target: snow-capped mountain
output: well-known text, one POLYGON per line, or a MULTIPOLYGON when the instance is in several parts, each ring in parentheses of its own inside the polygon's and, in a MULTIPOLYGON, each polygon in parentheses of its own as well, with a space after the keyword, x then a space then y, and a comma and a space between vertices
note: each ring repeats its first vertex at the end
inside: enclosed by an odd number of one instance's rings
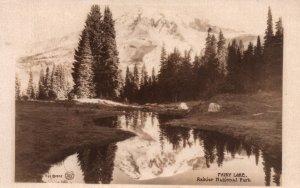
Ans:
MULTIPOLYGON (((191 49, 194 54, 200 54, 204 46, 208 28, 212 28, 212 32, 216 34, 221 29, 228 40, 237 37, 243 40, 244 38, 248 41, 255 41, 256 37, 242 31, 238 31, 227 28, 220 28, 210 24, 206 21, 199 18, 195 18, 190 16, 177 14, 176 12, 160 10, 148 8, 135 8, 123 14, 115 19, 116 38, 120 61, 120 68, 124 74, 127 66, 132 67, 135 63, 142 67, 142 63, 146 65, 148 72, 154 67, 157 73, 159 66, 159 61, 161 48, 164 44, 169 53, 175 47, 182 51, 191 49)), ((79 38, 80 30, 72 33, 68 34, 61 38, 56 38, 32 44, 28 49, 26 55, 19 58, 17 65, 17 72, 25 86, 28 79, 28 73, 30 69, 33 70, 34 80, 37 81, 40 69, 53 64, 65 64, 66 68, 71 72, 72 62, 73 62, 74 50, 77 46, 79 38)))

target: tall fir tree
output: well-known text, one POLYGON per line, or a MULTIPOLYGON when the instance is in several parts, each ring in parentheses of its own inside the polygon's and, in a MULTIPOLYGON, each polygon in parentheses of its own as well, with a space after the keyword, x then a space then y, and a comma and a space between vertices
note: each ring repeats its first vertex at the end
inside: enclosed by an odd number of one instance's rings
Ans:
POLYGON ((223 75, 224 77, 227 73, 227 69, 226 64, 227 53, 226 46, 225 47, 226 40, 221 30, 219 33, 219 34, 217 46, 217 55, 219 67, 219 73, 223 75))
POLYGON ((86 31, 88 34, 91 47, 92 54, 94 58, 95 62, 95 65, 100 64, 101 53, 102 41, 103 24, 103 20, 99 5, 92 5, 91 9, 88 15, 85 23, 85 27, 86 31))
MULTIPOLYGON (((100 6, 98 5, 92 5, 91 9, 87 17, 85 24, 85 31, 88 35, 89 36, 90 46, 92 54, 92 62, 93 60, 92 66, 94 74, 94 78, 96 97, 103 97, 103 85, 105 79, 104 74, 105 70, 105 66, 101 59, 102 58, 102 54, 103 36, 103 17, 100 10, 100 6)), ((80 46, 84 46, 79 41, 78 50, 79 52, 80 50, 80 46)), ((81 55, 80 53, 76 54, 80 57, 81 55)), ((76 88, 74 88, 74 92, 76 93, 76 88)))
POLYGON ((197 55, 195 55, 193 65, 193 71, 195 78, 195 88, 196 96, 199 96, 203 94, 205 89, 205 80, 206 72, 203 64, 200 57, 197 55))
POLYGON ((74 91, 78 98, 90 98, 94 97, 95 90, 94 86, 93 77, 94 79, 93 64, 93 58, 91 49, 90 45, 89 36, 85 29, 83 30, 81 38, 82 42, 78 43, 83 45, 82 46, 78 48, 78 52, 81 56, 79 60, 74 62, 73 70, 73 74, 72 74, 75 85, 74 86, 74 91))
POLYGON ((273 62, 271 76, 272 77, 271 86, 270 88, 276 90, 282 90, 283 74, 283 44, 284 30, 282 24, 282 20, 280 17, 279 19, 276 23, 276 33, 274 37, 273 52, 273 62))
POLYGON ((204 62, 204 66, 206 73, 205 77, 206 89, 207 95, 213 95, 217 92, 218 88, 218 82, 220 78, 220 74, 218 70, 219 70, 219 66, 217 56, 217 41, 214 35, 212 34, 211 33, 210 39, 210 43, 207 44, 206 49, 208 49, 208 56, 204 55, 204 59, 203 57, 204 62))
POLYGON ((67 97, 67 82, 64 67, 62 64, 59 64, 55 70, 55 74, 54 72, 55 78, 54 76, 55 82, 54 81, 55 85, 54 83, 53 89, 57 96, 57 99, 62 100, 66 99, 67 97))
POLYGON ((132 73, 130 72, 129 67, 127 67, 126 72, 125 82, 124 87, 124 94, 125 100, 132 102, 135 96, 134 89, 135 91, 134 77, 132 73))
POLYGON ((283 33, 284 31, 282 23, 282 19, 281 16, 277 22, 276 22, 275 26, 276 30, 275 37, 281 39, 279 40, 283 40, 283 33))
POLYGON ((263 58, 263 48, 261 43, 260 36, 257 37, 257 42, 254 51, 254 55, 255 69, 255 73, 256 75, 254 79, 255 79, 255 84, 254 84, 255 89, 262 89, 263 87, 263 81, 265 72, 264 70, 265 68, 263 58))
POLYGON ((269 6, 268 10, 267 27, 265 32, 265 36, 264 39, 265 39, 264 44, 265 47, 268 47, 269 44, 272 43, 273 38, 274 34, 273 29, 273 22, 271 9, 269 6))
POLYGON ((191 50, 187 51, 187 49, 184 53, 184 55, 181 60, 182 61, 180 65, 179 64, 178 77, 179 79, 177 84, 179 85, 180 89, 179 96, 179 100, 184 100, 185 98, 189 98, 192 96, 193 92, 193 82, 192 78, 193 74, 192 72, 191 55, 191 50))
POLYGON ((133 73, 133 78, 134 80, 133 81, 135 85, 136 89, 139 89, 139 82, 140 84, 139 79, 140 81, 139 77, 139 73, 137 65, 135 63, 133 73))
POLYGON ((31 99, 35 99, 35 94, 33 82, 33 75, 31 69, 29 73, 29 77, 28 86, 26 92, 28 98, 31 99))
POLYGON ((101 52, 100 62, 97 61, 95 67, 95 76, 96 92, 98 97, 111 98, 117 98, 117 91, 119 87, 119 83, 118 78, 120 73, 118 69, 119 63, 118 53, 116 43, 116 35, 114 26, 114 22, 111 11, 110 11, 109 7, 105 7, 103 20, 102 25, 102 37, 100 50, 101 52))
POLYGON ((225 90, 231 92, 237 92, 238 82, 237 80, 239 79, 238 74, 238 54, 237 56, 238 47, 236 41, 237 40, 233 40, 231 44, 228 45, 228 53, 227 68, 228 70, 226 87, 225 90))
POLYGON ((140 103, 144 103, 149 101, 149 90, 148 92, 149 88, 148 79, 149 79, 145 64, 143 64, 141 72, 141 76, 140 87, 138 99, 140 103))
POLYGON ((255 77, 256 75, 254 55, 254 47, 252 43, 250 42, 247 49, 244 54, 241 70, 241 78, 243 87, 243 91, 249 92, 254 91, 255 77))
POLYGON ((82 61, 82 55, 84 43, 85 41, 83 39, 83 34, 88 31, 82 31, 81 35, 80 36, 77 48, 76 50, 75 48, 74 59, 72 70, 72 73, 71 73, 73 80, 74 84, 73 89, 74 94, 78 93, 79 81, 79 71, 80 65, 82 61))
POLYGON ((41 69, 40 74, 38 85, 38 93, 37 97, 39 100, 43 100, 47 99, 45 87, 44 82, 45 84, 45 78, 44 71, 45 70, 41 69))
POLYGON ((212 47, 211 43, 212 45, 211 39, 212 37, 210 31, 211 33, 211 28, 208 29, 208 34, 207 34, 205 47, 204 52, 204 54, 202 58, 203 59, 203 63, 206 65, 208 61, 208 59, 211 55, 212 51, 212 47))
POLYGON ((145 84, 143 83, 147 82, 145 81, 148 80, 148 75, 145 64, 143 64, 141 71, 141 79, 140 84, 141 86, 145 84))
POLYGON ((49 94, 51 87, 51 76, 50 69, 47 65, 46 72, 44 80, 44 85, 43 83, 44 87, 47 100, 49 98, 49 94))
POLYGON ((269 7, 267 23, 267 27, 265 35, 264 48, 263 59, 265 67, 264 88, 268 90, 281 90, 282 88, 282 79, 283 59, 283 30, 281 17, 275 26, 277 28, 274 36, 272 18, 271 8, 269 7))
POLYGON ((150 102, 153 102, 157 100, 158 93, 157 95, 158 86, 157 77, 155 72, 155 68, 153 67, 152 66, 151 81, 151 85, 148 86, 150 91, 150 96, 149 98, 150 102))
POLYGON ((50 89, 48 95, 50 100, 56 100, 57 98, 57 92, 58 88, 57 77, 58 76, 57 73, 56 69, 57 69, 56 65, 54 63, 53 65, 51 75, 51 80, 50 89))

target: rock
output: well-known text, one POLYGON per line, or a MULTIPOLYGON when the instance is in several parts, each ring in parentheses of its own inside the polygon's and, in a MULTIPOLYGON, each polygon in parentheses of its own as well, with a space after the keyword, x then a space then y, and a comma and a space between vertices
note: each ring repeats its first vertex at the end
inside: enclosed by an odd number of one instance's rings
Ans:
POLYGON ((214 103, 210 103, 208 108, 208 112, 219 112, 221 110, 221 106, 218 104, 214 103))
POLYGON ((182 103, 179 104, 178 109, 187 110, 189 109, 187 105, 187 104, 182 102, 182 103))

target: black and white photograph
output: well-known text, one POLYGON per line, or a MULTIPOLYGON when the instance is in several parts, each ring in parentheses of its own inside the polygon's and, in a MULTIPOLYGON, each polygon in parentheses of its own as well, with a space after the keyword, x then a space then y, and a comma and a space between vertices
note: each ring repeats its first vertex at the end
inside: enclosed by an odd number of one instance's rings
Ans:
POLYGON ((78 1, 66 1, 26 0, 4 4, 5 8, 11 10, 18 18, 18 22, 6 21, 7 25, 12 25, 17 31, 12 31, 13 39, 2 44, 13 48, 16 55, 14 82, 15 115, 14 142, 14 183, 23 183, 124 184, 168 185, 267 186, 283 186, 283 145, 282 140, 283 120, 284 59, 285 23, 284 10, 278 1, 208 1, 204 0, 184 1, 78 1))

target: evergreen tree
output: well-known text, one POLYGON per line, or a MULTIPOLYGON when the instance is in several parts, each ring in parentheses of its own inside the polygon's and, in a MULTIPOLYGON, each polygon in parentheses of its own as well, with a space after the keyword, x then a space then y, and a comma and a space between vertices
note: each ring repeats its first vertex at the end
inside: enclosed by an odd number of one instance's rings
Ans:
POLYGON ((166 48, 165 50, 165 46, 164 43, 161 50, 160 61, 160 70, 159 74, 160 76, 161 72, 164 72, 166 68, 167 57, 166 48))
POLYGON ((272 64, 271 66, 270 63, 268 68, 271 70, 271 74, 270 74, 272 81, 271 79, 270 89, 281 90, 282 90, 282 86, 283 68, 283 33, 282 20, 280 17, 277 23, 276 21, 276 33, 274 37, 273 51, 272 60, 272 64))
POLYGON ((272 16, 270 7, 269 7, 267 23, 267 27, 265 37, 265 43, 264 48, 263 59, 265 67, 265 74, 264 78, 265 88, 269 90, 281 90, 282 88, 282 78, 283 58, 283 30, 281 17, 277 23, 276 21, 276 31, 274 36, 273 31, 273 29, 272 16))
POLYGON ((231 44, 228 45, 228 53, 227 68, 228 70, 226 87, 225 89, 230 92, 235 92, 237 91, 238 83, 238 78, 239 80, 238 73, 239 68, 238 65, 239 61, 237 52, 238 50, 237 43, 236 45, 236 40, 233 40, 231 44))
POLYGON ((33 83, 33 75, 31 69, 29 73, 29 78, 28 85, 26 93, 29 99, 35 99, 35 93, 33 83))
POLYGON ((140 84, 141 86, 145 84, 143 83, 147 82, 145 81, 148 80, 148 75, 145 64, 143 64, 141 72, 141 79, 140 84))
POLYGON ((243 85, 243 90, 249 92, 254 90, 255 78, 256 74, 254 58, 254 48, 252 43, 250 42, 246 51, 245 51, 243 60, 242 64, 241 73, 242 73, 241 77, 243 85))
POLYGON ((44 82, 45 84, 45 78, 44 71, 45 70, 41 69, 40 74, 40 76, 38 84, 38 91, 37 98, 41 100, 43 100, 47 99, 45 88, 44 82))
POLYGON ((138 99, 141 103, 145 103, 148 102, 150 97, 149 96, 149 86, 148 77, 148 73, 146 69, 145 64, 144 64, 141 71, 141 78, 139 94, 139 99, 138 99))
POLYGON ((46 98, 47 100, 49 97, 49 93, 51 89, 51 75, 49 67, 47 66, 46 70, 46 74, 44 80, 44 84, 43 84, 44 86, 46 98))
POLYGON ((208 63, 208 59, 211 55, 213 52, 212 46, 211 43, 212 45, 211 37, 212 39, 210 32, 211 32, 211 28, 208 29, 208 34, 207 34, 205 47, 203 59, 203 63, 206 65, 208 63))
POLYGON ((157 92, 158 86, 157 79, 154 67, 152 68, 151 81, 151 86, 148 82, 149 85, 148 88, 150 96, 149 98, 150 102, 153 102, 157 100, 157 92))
POLYGON ((256 74, 254 78, 255 80, 254 87, 257 89, 262 89, 263 87, 263 81, 264 77, 265 69, 263 58, 263 48, 261 44, 260 37, 259 35, 257 38, 257 43, 254 50, 255 73, 256 74))
POLYGON ((95 62, 95 65, 101 65, 101 60, 100 62, 101 54, 102 41, 103 23, 102 14, 101 14, 99 5, 92 5, 91 9, 87 17, 87 19, 85 23, 85 27, 86 31, 88 34, 91 48, 92 54, 94 58, 95 62))
POLYGON ((78 48, 78 52, 81 56, 79 60, 74 62, 73 73, 72 75, 74 80, 75 85, 74 86, 74 91, 76 95, 80 98, 90 98, 94 96, 94 91, 95 93, 93 79, 94 75, 92 67, 93 65, 93 58, 88 34, 84 29, 82 35, 82 36, 81 40, 83 41, 78 43, 82 44, 82 46, 78 48))
POLYGON ((160 69, 158 75, 158 84, 160 89, 158 90, 160 91, 159 95, 159 97, 160 95, 159 100, 163 99, 165 95, 164 86, 166 79, 166 72, 168 71, 167 68, 168 68, 167 65, 167 57, 168 59, 164 43, 161 50, 160 61, 160 69))
POLYGON ((48 93, 50 101, 51 100, 56 100, 57 98, 58 85, 58 81, 57 76, 58 78, 58 73, 56 69, 57 69, 55 64, 53 64, 53 66, 51 74, 51 81, 49 93, 48 93))
POLYGON ((125 83, 124 88, 124 92, 125 100, 129 100, 131 102, 134 98, 134 96, 135 92, 134 94, 135 87, 133 74, 130 72, 129 67, 127 67, 126 72, 125 83))
POLYGON ((55 78, 56 79, 55 82, 54 90, 57 95, 57 98, 61 100, 67 98, 68 90, 67 86, 67 82, 65 73, 65 69, 64 68, 61 64, 57 66, 55 74, 56 75, 55 78))
POLYGON ((212 35, 214 34, 210 35, 210 43, 207 43, 206 50, 207 51, 202 58, 203 64, 204 62, 205 74, 205 87, 207 95, 212 95, 216 93, 217 92, 219 83, 220 75, 218 69, 219 71, 219 66, 217 56, 217 41, 214 35, 212 35))
POLYGON ((193 66, 193 71, 195 78, 195 92, 198 96, 203 94, 205 89, 206 81, 205 82, 206 72, 204 66, 199 56, 196 55, 194 59, 193 66))
POLYGON ((193 81, 193 76, 191 60, 190 54, 191 50, 189 51, 185 51, 184 53, 184 57, 182 58, 182 62, 179 68, 178 76, 179 80, 177 84, 178 84, 180 88, 179 99, 179 100, 183 100, 189 98, 191 98, 193 95, 194 86, 193 81))
POLYGON ((139 74, 138 69, 136 63, 134 66, 133 77, 133 81, 135 85, 136 89, 139 89, 139 74))
POLYGON ((21 84, 18 76, 16 73, 15 84, 15 100, 20 100, 21 98, 21 84))
POLYGON ((240 55, 241 53, 241 59, 243 56, 243 52, 245 51, 243 41, 241 40, 240 39, 238 47, 239 51, 240 55))
MULTIPOLYGON (((93 73, 94 77, 93 77, 95 88, 95 93, 97 97, 103 97, 104 93, 102 92, 106 91, 103 89, 105 80, 104 74, 105 70, 105 66, 101 59, 102 58, 102 54, 103 36, 103 20, 99 5, 92 5, 91 9, 87 17, 87 19, 85 25, 85 29, 82 33, 86 32, 88 36, 90 43, 90 48, 92 55, 92 63, 93 73)), ((80 61, 82 54, 79 53, 79 52, 83 50, 80 50, 81 46, 83 46, 84 41, 79 42, 78 48, 78 54, 74 54, 79 58, 75 61, 80 61)), ((78 91, 76 91, 76 87, 74 87, 74 93, 78 93, 78 91)), ((74 80, 74 76, 77 77, 74 74, 73 78, 74 80)), ((82 36, 81 35, 81 40, 82 40, 82 36)))
POLYGON ((167 59, 166 68, 165 72, 163 74, 163 79, 161 83, 161 87, 160 89, 164 91, 163 96, 165 99, 173 102, 177 102, 179 98, 180 86, 177 84, 180 78, 178 76, 177 78, 179 67, 181 64, 181 56, 179 51, 175 48, 173 52, 174 53, 171 53, 167 59))
POLYGON ((156 78, 155 69, 156 68, 152 67, 152 74, 151 75, 153 83, 154 82, 156 82, 156 78))
POLYGON ((227 56, 226 52, 226 48, 225 46, 226 40, 221 30, 219 33, 219 36, 217 46, 217 55, 219 67, 219 73, 223 75, 226 75, 227 73, 226 60, 227 56))
POLYGON ((275 26, 276 30, 275 37, 281 39, 279 40, 283 40, 283 29, 282 22, 282 18, 280 17, 278 21, 277 21, 275 26))
POLYGON ((116 35, 114 26, 114 22, 111 11, 110 11, 109 7, 105 7, 104 16, 102 26, 102 38, 101 43, 102 41, 101 48, 101 56, 100 61, 95 66, 95 70, 96 92, 98 97, 113 98, 117 97, 116 91, 120 85, 118 80, 119 76, 119 69, 118 71, 119 62, 118 53, 116 43, 116 35))
POLYGON ((272 16, 271 9, 269 6, 268 11, 267 26, 267 28, 265 32, 265 36, 264 39, 265 39, 264 46, 267 47, 268 47, 268 45, 272 43, 273 37, 274 36, 273 29, 273 21, 272 16))
POLYGON ((78 44, 77 49, 75 49, 74 58, 73 66, 72 69, 72 73, 71 73, 73 80, 74 84, 73 89, 74 94, 78 93, 79 81, 79 71, 80 65, 82 61, 82 55, 84 43, 85 41, 83 39, 83 34, 87 31, 82 31, 78 44))

